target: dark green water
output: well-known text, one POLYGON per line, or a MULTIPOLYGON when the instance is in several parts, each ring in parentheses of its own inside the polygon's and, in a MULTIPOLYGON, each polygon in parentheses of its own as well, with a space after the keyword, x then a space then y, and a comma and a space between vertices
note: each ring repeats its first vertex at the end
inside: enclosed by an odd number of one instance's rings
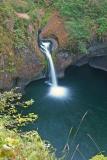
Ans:
MULTIPOLYGON (((91 136, 97 144, 101 151, 104 151, 106 154, 107 148, 107 72, 102 71, 93 69, 87 66, 77 68, 79 67, 71 67, 67 69, 64 79, 59 80, 59 84, 62 86, 66 86, 69 90, 69 98, 60 100, 46 96, 49 90, 49 86, 46 85, 43 80, 33 82, 26 87, 26 98, 34 98, 35 102, 29 111, 37 113, 39 116, 38 120, 33 124, 28 125, 24 130, 28 130, 37 129, 40 134, 42 138, 49 141, 57 150, 57 154, 60 154, 66 144, 68 135, 71 128, 73 127, 69 140, 70 152, 69 150, 70 156, 75 149, 76 145, 79 144, 79 150, 87 159, 99 152, 96 146, 92 141, 86 134, 90 134, 91 136), (80 129, 76 137, 73 140, 73 137, 76 131, 83 116, 88 110, 88 113, 81 124, 80 129)), ((73 160, 83 160, 83 158, 79 152, 77 151, 74 156, 73 160)))

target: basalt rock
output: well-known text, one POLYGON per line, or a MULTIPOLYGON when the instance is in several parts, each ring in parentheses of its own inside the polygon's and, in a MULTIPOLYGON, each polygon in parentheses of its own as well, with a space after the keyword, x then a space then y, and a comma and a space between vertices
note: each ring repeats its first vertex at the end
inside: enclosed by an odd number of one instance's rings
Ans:
POLYGON ((104 56, 98 56, 91 58, 90 62, 89 60, 89 65, 92 67, 106 71, 107 71, 107 55, 102 55, 104 56))
MULTIPOLYGON (((14 87, 19 87, 21 90, 24 89, 25 86, 32 81, 43 78, 47 76, 47 70, 45 69, 45 65, 40 62, 36 56, 35 53, 30 54, 26 53, 22 54, 24 55, 16 55, 14 58, 15 64, 14 62, 15 71, 11 72, 7 71, 9 70, 0 73, 0 89, 1 89, 5 90, 10 89, 14 87)), ((63 77, 64 76, 64 72, 65 70, 72 62, 71 56, 66 52, 59 52, 61 53, 57 54, 55 66, 57 72, 57 76, 59 77, 63 77)))
POLYGON ((89 54, 78 57, 76 63, 75 61, 75 65, 80 67, 81 66, 86 65, 84 64, 89 64, 91 67, 99 69, 106 71, 107 71, 107 44, 106 42, 104 43, 97 43, 93 45, 90 47, 89 46, 88 53, 89 54))
POLYGON ((14 64, 10 69, 7 63, 6 65, 6 58, 2 58, 2 63, 0 63, 0 64, 4 64, 4 67, 1 65, 2 70, 0 70, 0 89, 10 89, 14 87, 18 87, 23 88, 31 81, 39 78, 43 78, 44 77, 43 70, 44 67, 36 56, 34 52, 32 52, 28 49, 25 49, 27 50, 23 52, 23 55, 15 55, 13 58, 14 64))
POLYGON ((56 65, 55 63, 56 68, 56 72, 58 77, 60 77, 60 78, 64 76, 64 73, 65 69, 73 63, 73 56, 71 56, 71 54, 69 52, 65 51, 61 51, 57 54, 56 61, 56 65))

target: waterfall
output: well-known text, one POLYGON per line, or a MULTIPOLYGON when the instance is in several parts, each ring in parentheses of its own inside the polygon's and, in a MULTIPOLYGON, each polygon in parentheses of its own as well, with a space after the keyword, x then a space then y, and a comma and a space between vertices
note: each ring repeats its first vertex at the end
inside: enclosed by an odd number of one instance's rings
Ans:
POLYGON ((58 82, 57 81, 55 69, 51 54, 52 46, 51 42, 47 41, 41 41, 39 44, 40 49, 42 52, 43 53, 44 53, 48 60, 49 64, 50 74, 51 82, 52 86, 50 87, 49 96, 59 98, 65 97, 65 99, 68 95, 68 90, 64 87, 58 86, 58 82))
POLYGON ((54 65, 51 54, 49 48, 49 44, 50 46, 49 42, 42 42, 41 46, 41 50, 43 50, 44 51, 49 63, 50 69, 50 75, 52 86, 58 86, 58 82, 57 81, 55 69, 54 65))

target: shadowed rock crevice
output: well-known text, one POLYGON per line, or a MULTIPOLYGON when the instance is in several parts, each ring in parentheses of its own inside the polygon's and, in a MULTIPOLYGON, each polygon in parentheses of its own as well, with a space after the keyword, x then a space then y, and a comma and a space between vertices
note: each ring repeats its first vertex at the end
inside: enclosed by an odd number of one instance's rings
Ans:
POLYGON ((89 65, 92 67, 106 71, 107 71, 107 55, 103 56, 98 56, 93 58, 89 61, 89 65))

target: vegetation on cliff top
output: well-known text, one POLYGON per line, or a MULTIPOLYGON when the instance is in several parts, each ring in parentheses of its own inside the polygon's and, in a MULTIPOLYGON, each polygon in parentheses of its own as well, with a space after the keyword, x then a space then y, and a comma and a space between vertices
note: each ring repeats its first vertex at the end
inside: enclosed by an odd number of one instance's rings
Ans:
POLYGON ((16 1, 8 0, 4 0, 0 2, 0 40, 1 38, 0 45, 0 53, 4 53, 9 52, 7 53, 11 55, 13 51, 14 53, 14 48, 22 48, 30 45, 30 43, 32 40, 32 35, 34 39, 35 31, 38 27, 44 27, 47 22, 52 11, 56 10, 59 11, 63 19, 70 38, 70 45, 74 51, 79 51, 82 53, 86 53, 87 42, 88 43, 94 39, 105 39, 107 34, 107 1, 105 0, 72 0, 65 1, 63 0, 56 0, 52 1, 44 0, 46 1, 38 0, 40 1, 28 0, 20 0, 16 1), (17 16, 17 13, 26 13, 29 17, 22 19, 17 16))
POLYGON ((76 48, 76 50, 81 52, 82 53, 87 53, 86 46, 87 48, 87 43, 91 42, 94 39, 100 39, 104 40, 107 34, 107 1, 105 0, 101 1, 103 0, 70 0, 66 1, 60 0, 55 1, 53 2, 55 6, 56 7, 57 7, 61 14, 64 19, 66 27, 69 33, 70 39, 70 40, 72 47, 76 48))

